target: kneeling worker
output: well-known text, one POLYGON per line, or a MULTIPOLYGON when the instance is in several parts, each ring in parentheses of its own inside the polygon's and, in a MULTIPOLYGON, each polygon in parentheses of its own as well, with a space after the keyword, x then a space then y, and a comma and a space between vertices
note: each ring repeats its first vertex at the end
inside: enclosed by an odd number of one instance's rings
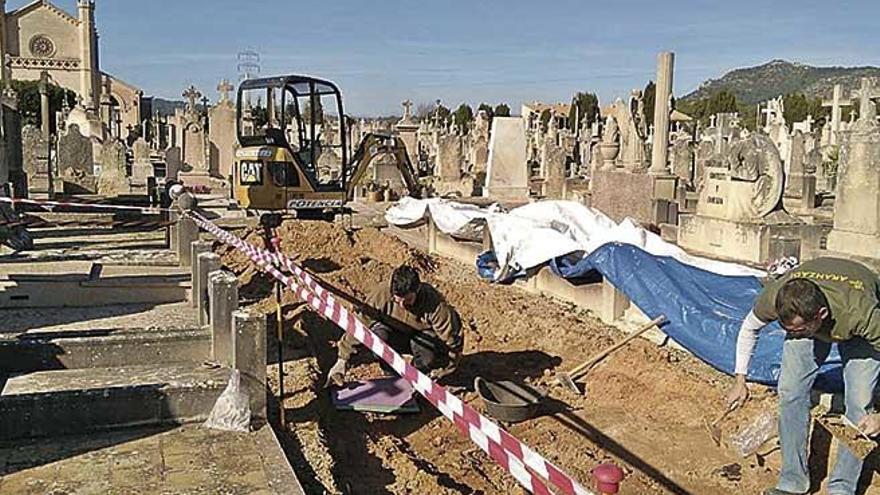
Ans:
MULTIPOLYGON (((398 352, 413 355, 412 365, 424 373, 431 373, 436 379, 454 371, 463 348, 463 341, 460 317, 437 290, 429 284, 421 282, 418 273, 410 266, 402 265, 393 271, 390 283, 381 283, 367 295, 366 308, 358 311, 362 319, 377 336, 398 352)), ((350 358, 358 341, 347 332, 338 343, 338 360, 329 371, 327 383, 334 382, 341 385, 350 358)), ((391 366, 381 360, 382 368, 391 372, 391 366)))
MULTIPOLYGON (((837 343, 843 366, 846 417, 869 434, 880 433, 880 419, 867 414, 880 371, 880 281, 877 274, 859 263, 837 258, 819 258, 804 263, 766 286, 761 293, 741 326, 736 349, 735 383, 727 398, 728 404, 742 403, 749 398, 746 375, 758 332, 767 323, 778 320, 786 333, 784 342, 778 386, 779 406, 779 435, 782 453, 782 468, 777 486, 764 491, 765 495, 806 494, 810 487, 808 467, 808 436, 810 421, 810 392, 820 367, 830 352, 831 341, 837 343)), ((828 484, 829 495, 853 495, 864 463, 842 444, 828 484)))

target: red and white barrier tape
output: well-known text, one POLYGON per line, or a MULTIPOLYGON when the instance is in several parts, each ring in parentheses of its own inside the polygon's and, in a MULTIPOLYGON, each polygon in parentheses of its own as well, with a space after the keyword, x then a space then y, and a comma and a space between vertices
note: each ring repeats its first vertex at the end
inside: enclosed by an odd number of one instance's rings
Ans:
POLYGON ((544 480, 548 480, 562 493, 568 495, 593 495, 589 491, 567 474, 483 415, 409 364, 393 349, 386 344, 342 305, 310 275, 281 253, 273 253, 256 247, 195 214, 189 214, 191 218, 202 228, 211 233, 219 240, 234 247, 247 255, 263 270, 283 283, 316 311, 352 335, 366 347, 389 364, 461 431, 516 478, 518 482, 532 493, 541 494, 551 494, 544 480), (275 264, 287 268, 298 280, 285 275, 276 268, 275 264))
POLYGON ((125 205, 117 205, 93 203, 47 201, 17 198, 4 197, 0 196, 0 202, 7 203, 14 205, 19 204, 30 205, 39 207, 51 212, 56 208, 89 208, 101 210, 132 211, 137 211, 143 214, 150 214, 173 210, 157 207, 144 207, 125 205))

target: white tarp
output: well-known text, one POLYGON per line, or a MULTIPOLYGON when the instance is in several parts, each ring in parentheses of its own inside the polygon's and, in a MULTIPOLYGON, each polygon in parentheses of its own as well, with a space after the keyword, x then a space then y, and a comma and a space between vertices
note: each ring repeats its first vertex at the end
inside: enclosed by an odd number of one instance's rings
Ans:
POLYGON ((690 255, 678 246, 665 241, 659 236, 643 228, 629 217, 618 224, 599 211, 571 201, 541 201, 527 204, 503 214, 495 203, 487 209, 437 198, 422 200, 405 197, 397 204, 388 209, 385 216, 388 222, 397 225, 412 224, 424 218, 428 211, 439 229, 448 235, 457 232, 474 220, 484 219, 490 230, 496 257, 501 265, 497 273, 503 273, 509 270, 527 269, 575 251, 583 251, 588 254, 605 243, 616 242, 632 244, 653 255, 671 257, 683 263, 725 276, 766 276, 765 272, 739 264, 723 262, 690 255))

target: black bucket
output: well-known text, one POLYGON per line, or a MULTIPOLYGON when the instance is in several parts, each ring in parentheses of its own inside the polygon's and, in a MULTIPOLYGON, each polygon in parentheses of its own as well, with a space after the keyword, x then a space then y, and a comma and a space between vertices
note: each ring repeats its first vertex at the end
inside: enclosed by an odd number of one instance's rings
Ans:
POLYGON ((528 386, 508 381, 491 382, 478 377, 474 381, 475 390, 486 406, 486 412, 497 420, 509 423, 520 422, 531 418, 538 414, 542 400, 546 397, 546 392, 534 389, 528 386))

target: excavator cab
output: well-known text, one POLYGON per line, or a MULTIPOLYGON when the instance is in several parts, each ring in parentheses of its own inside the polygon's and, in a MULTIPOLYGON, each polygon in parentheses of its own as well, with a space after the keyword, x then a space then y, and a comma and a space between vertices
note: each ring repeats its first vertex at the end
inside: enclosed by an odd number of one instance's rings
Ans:
POLYGON ((243 209, 261 211, 295 211, 298 218, 332 218, 333 214, 345 210, 345 203, 353 199, 354 185, 362 179, 371 162, 378 157, 388 155, 392 157, 410 194, 418 197, 421 189, 402 140, 396 136, 368 133, 352 153, 347 119, 344 113, 341 94, 335 83, 307 76, 291 75, 247 80, 240 84, 237 97, 237 135, 239 144, 233 168, 232 195, 243 209))
POLYGON ((340 90, 331 82, 305 76, 284 76, 245 80, 239 85, 237 103, 237 134, 240 147, 237 151, 233 174, 233 195, 243 208, 259 210, 294 210, 323 209, 339 207, 344 203, 350 175, 348 132, 340 90))

